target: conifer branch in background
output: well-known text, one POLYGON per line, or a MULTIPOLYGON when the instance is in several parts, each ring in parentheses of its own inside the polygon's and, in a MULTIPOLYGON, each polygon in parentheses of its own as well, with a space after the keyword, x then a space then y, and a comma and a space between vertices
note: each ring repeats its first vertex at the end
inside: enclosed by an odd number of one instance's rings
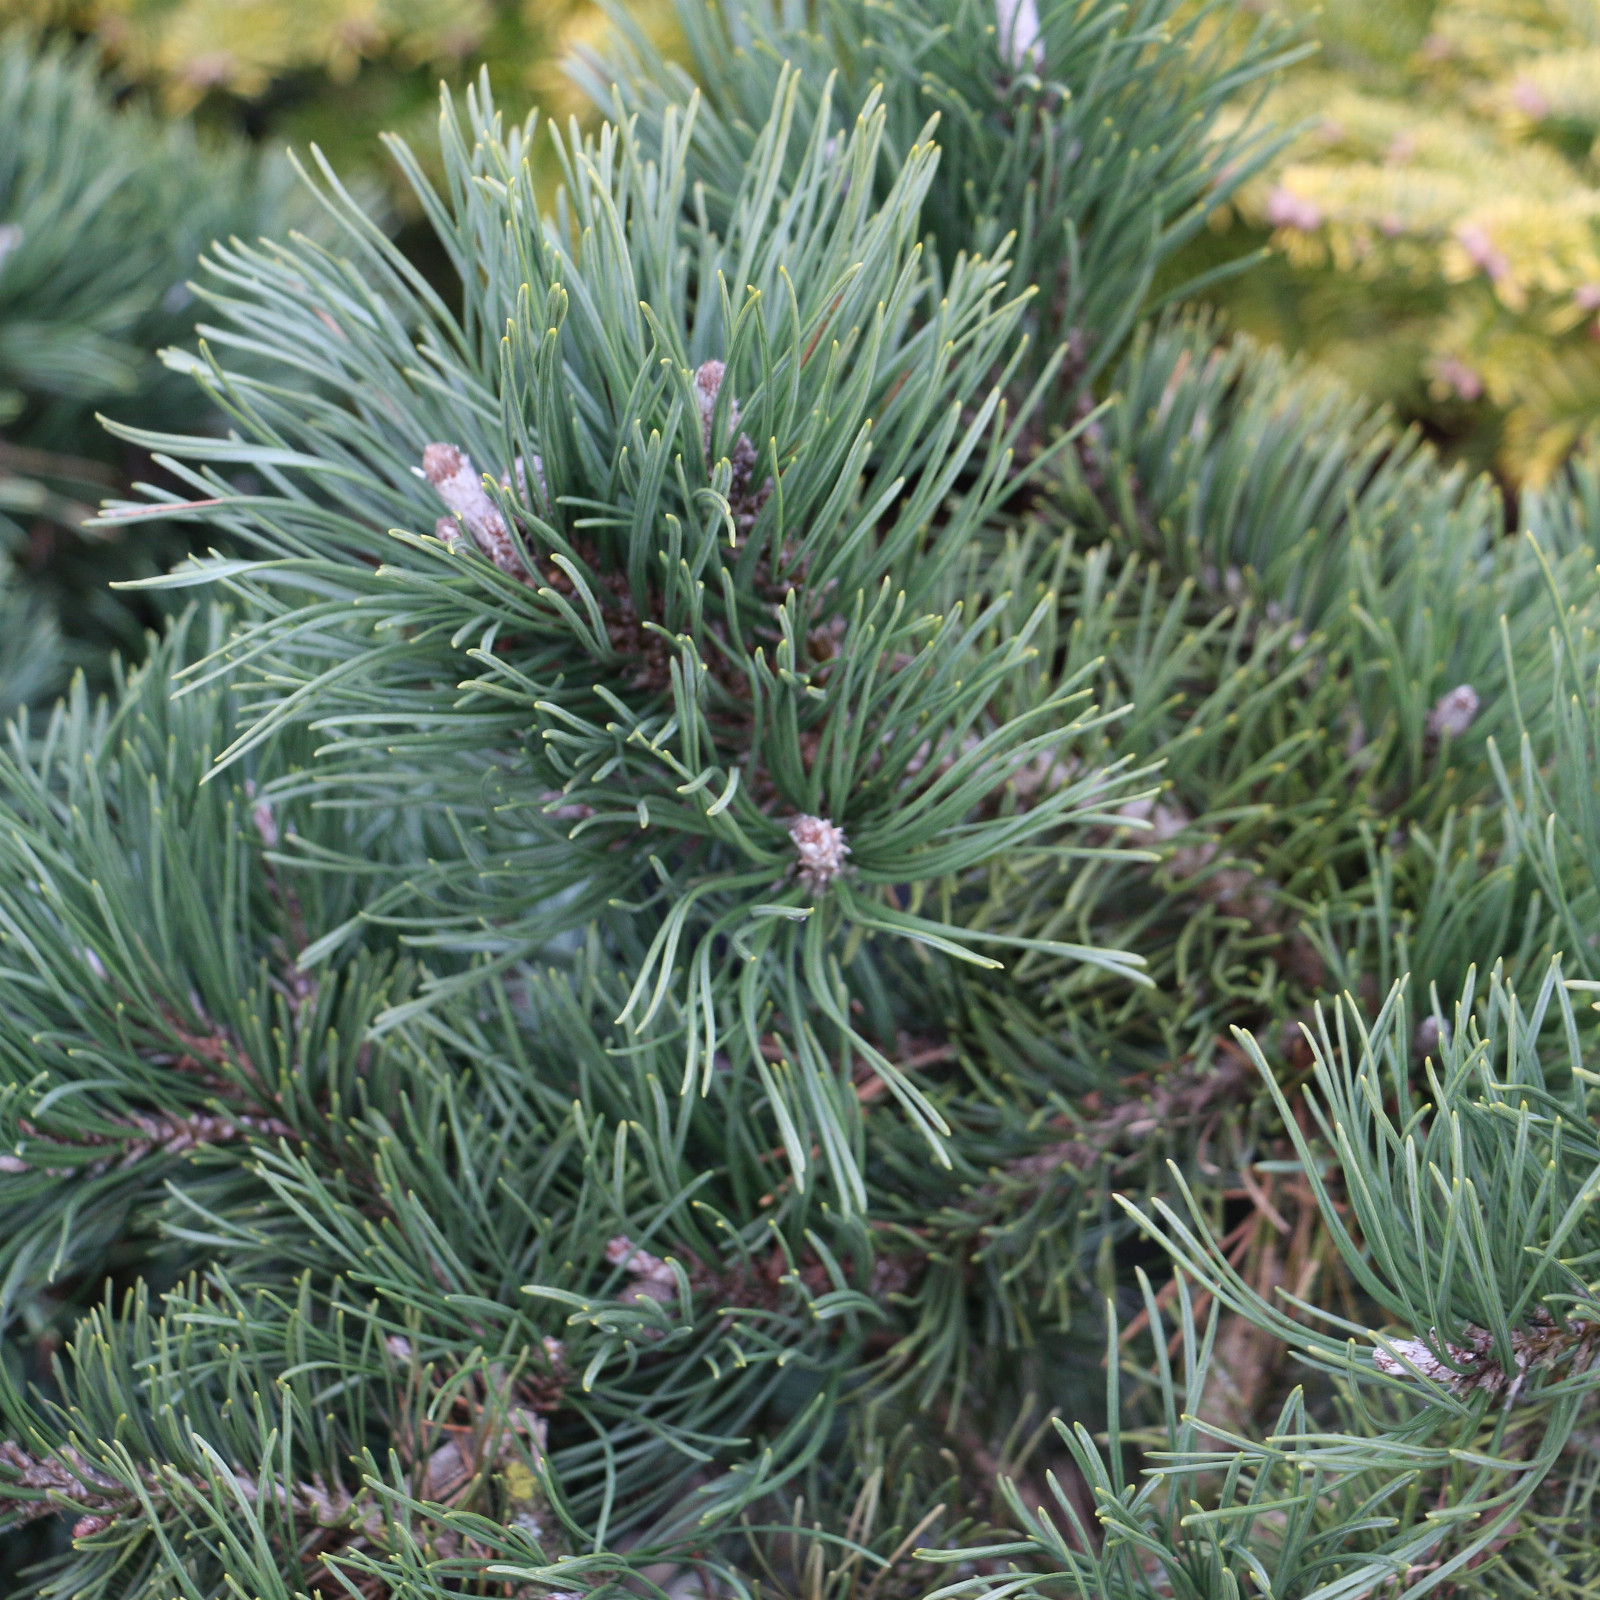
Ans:
POLYGON ((1241 188, 1228 227, 1211 244, 1233 255, 1253 238, 1271 242, 1272 269, 1220 291, 1235 322, 1306 352, 1364 392, 1422 421, 1453 452, 1515 485, 1545 483, 1600 421, 1600 227, 1595 198, 1600 128, 1600 82, 1592 7, 1545 0, 1435 0, 1419 5, 1381 6, 1350 0, 1315 9, 1292 0, 1276 9, 1320 48, 1273 91, 1266 114, 1299 134, 1270 169, 1241 188))
POLYGON ((196 304, 188 285, 198 253, 216 237, 276 228, 287 218, 286 169, 254 158, 242 145, 203 141, 187 123, 161 121, 137 104, 121 104, 90 55, 12 28, 0 33, 0 533, 6 642, 0 662, 0 703, 7 713, 61 690, 69 672, 83 666, 103 682, 103 659, 112 646, 135 651, 151 616, 110 593, 107 582, 164 571, 185 547, 165 529, 90 530, 97 503, 147 466, 108 438, 95 413, 175 427, 196 427, 208 420, 202 395, 164 370, 155 352, 192 332, 196 304))

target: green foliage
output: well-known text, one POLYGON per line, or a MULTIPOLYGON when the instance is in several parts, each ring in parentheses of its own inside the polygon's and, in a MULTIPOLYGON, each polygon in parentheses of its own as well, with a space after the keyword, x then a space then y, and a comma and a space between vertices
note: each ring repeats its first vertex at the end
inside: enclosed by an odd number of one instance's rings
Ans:
MULTIPOLYGON (((1229 96, 1247 96, 1287 60, 1282 29, 1263 24, 1246 30, 1242 45, 1218 35, 1215 4, 1182 11, 1161 0, 1126 6, 1048 6, 1033 44, 1000 35, 988 7, 873 9, 845 0, 806 7, 775 0, 718 9, 693 0, 676 0, 677 22, 690 59, 687 70, 666 59, 620 7, 612 11, 620 35, 606 58, 584 51, 573 67, 575 80, 619 118, 638 112, 652 131, 701 84, 703 96, 689 158, 714 225, 720 226, 734 180, 748 164, 787 61, 802 67, 800 125, 843 138, 846 112, 874 89, 883 94, 891 150, 908 151, 932 114, 942 118, 944 148, 925 224, 946 265, 966 251, 1013 254, 1012 288, 1036 291, 1027 317, 1035 364, 1060 359, 1067 399, 1114 357, 1140 313, 1154 309, 1150 291, 1157 274, 1277 145, 1277 137, 1236 115, 1229 96), (820 101, 832 73, 840 86, 825 104, 820 101)), ((1201 286, 1190 277, 1167 286, 1164 298, 1177 300, 1201 286)), ((878 164, 880 188, 894 181, 894 161, 878 164)), ((1057 420, 1058 408, 1047 405, 1036 426, 1057 420)))
MULTIPOLYGON (((996 645, 1001 599, 973 588, 965 553, 1011 483, 1002 387, 1020 304, 1003 298, 1008 262, 958 257, 946 278, 915 242, 935 152, 918 143, 881 206, 865 178, 879 160, 886 118, 869 98, 848 141, 832 153, 819 117, 792 193, 779 191, 797 95, 788 79, 721 235, 704 222, 683 241, 689 120, 667 116, 658 165, 627 132, 561 148, 570 181, 562 214, 540 223, 519 133, 497 142, 489 105, 472 100, 470 137, 445 124, 453 208, 422 188, 449 253, 484 282, 458 325, 377 236, 366 236, 399 306, 367 296, 360 340, 345 338, 317 362, 314 377, 367 412, 305 406, 294 393, 232 377, 216 397, 280 453, 282 491, 242 517, 220 472, 181 468, 201 497, 226 499, 234 537, 271 558, 235 577, 278 613, 243 634, 236 649, 294 680, 238 749, 315 703, 344 729, 318 773, 346 772, 367 792, 431 772, 431 806, 476 816, 488 784, 500 822, 401 890, 429 943, 522 961, 615 902, 635 929, 661 911, 619 1018, 641 1038, 680 1037, 684 1093, 707 1084, 718 1055, 762 1080, 799 1183, 818 1143, 847 1210, 864 1201, 859 1157, 828 1057, 860 1054, 942 1154, 943 1121, 919 1089, 852 1021, 850 1002, 882 980, 847 976, 873 940, 904 938, 986 968, 1013 936, 982 925, 981 865, 1006 854, 1019 874, 1050 868, 1127 784, 1117 763, 980 818, 983 798, 1071 734, 1095 729, 1074 674, 1055 682, 1030 671, 1032 624, 996 645), (796 829, 805 817, 846 830, 850 860, 795 874, 796 829), (775 1028, 796 1065, 774 1073, 761 1038, 775 1028), (312 584, 323 598, 291 615, 277 596, 312 584), (477 484, 471 458, 497 464, 498 496, 477 484), (371 411, 375 366, 391 406, 371 411), (372 774, 373 748, 400 765, 372 774)), ((238 320, 292 358, 339 289, 340 263, 228 251, 229 277, 261 286, 238 320)), ((146 447, 222 464, 255 450, 139 434, 146 447)), ((1044 938, 1039 950, 1127 969, 1122 955, 1044 938)))
POLYGON ((109 642, 137 648, 142 630, 138 614, 109 596, 106 582, 164 570, 183 547, 152 528, 133 538, 88 527, 96 500, 147 470, 148 462, 112 443, 95 413, 180 427, 207 421, 204 398, 160 365, 156 349, 192 334, 195 306, 187 281, 201 250, 216 237, 275 225, 285 214, 286 171, 262 167, 241 147, 203 144, 187 124, 160 121, 136 106, 117 107, 90 57, 13 30, 0 37, 0 539, 5 545, 9 652, 19 630, 29 636, 25 666, 4 676, 0 697, 8 710, 61 686, 63 672, 81 663, 97 673, 109 642), (71 643, 63 653, 55 638, 63 626, 71 643))
POLYGON ((486 82, 443 110, 437 166, 391 144, 453 281, 441 291, 322 166, 316 190, 335 235, 211 251, 201 352, 167 356, 229 420, 226 436, 115 426, 169 475, 100 519, 123 531, 155 518, 219 542, 150 585, 228 597, 175 623, 143 669, 14 727, 0 774, 0 1309, 7 1331, 0 1474, 21 1593, 113 1600, 336 1594, 428 1600, 467 1595, 1309 1597, 1584 1593, 1594 1576, 1596 1032, 1581 1003, 1600 981, 1600 476, 1581 460, 1525 501, 1511 538, 1502 501, 1323 376, 1159 301, 1177 249, 1271 142, 1216 143, 1217 108, 1276 59, 1270 34, 1233 59, 1216 42, 1229 18, 1059 0, 1033 9, 954 0, 786 6, 683 4, 700 95, 637 37, 579 74, 618 118, 589 135, 503 121, 486 82), (563 175, 543 206, 536 143, 563 175))

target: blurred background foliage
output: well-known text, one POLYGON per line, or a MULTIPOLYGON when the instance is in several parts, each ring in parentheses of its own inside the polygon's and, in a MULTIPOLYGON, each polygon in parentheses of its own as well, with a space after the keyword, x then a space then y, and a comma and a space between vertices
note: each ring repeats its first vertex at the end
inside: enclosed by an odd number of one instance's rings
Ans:
POLYGON ((101 500, 134 480, 161 476, 148 457, 110 438, 97 418, 194 427, 206 424, 206 401, 196 385, 162 366, 157 351, 194 335, 198 304, 188 286, 198 254, 215 238, 274 230, 304 219, 288 162, 262 155, 241 138, 211 135, 116 92, 94 47, 23 30, 0 34, 0 714, 59 689, 76 665, 104 672, 108 645, 139 650, 149 610, 106 585, 164 570, 181 550, 174 534, 155 525, 126 533, 87 526, 101 500))
POLYGON ((1270 93, 1266 114, 1301 131, 1270 171, 1243 188, 1196 251, 1226 257, 1250 241, 1271 246, 1264 268, 1232 279, 1214 295, 1237 326, 1310 357, 1422 425, 1443 449, 1475 467, 1492 467, 1509 489, 1543 482, 1600 421, 1600 0, 1269 0, 1319 46, 1270 93))
MULTIPOLYGON (((460 89, 486 64, 498 103, 511 123, 536 104, 559 120, 585 113, 587 104, 570 83, 560 64, 573 50, 599 43, 609 24, 593 0, 11 0, 33 23, 91 40, 124 80, 150 89, 163 109, 276 146, 320 147, 341 175, 365 174, 384 183, 402 227, 409 218, 410 189, 395 182, 377 136, 391 132, 425 150, 434 142, 440 80, 460 89)), ((670 7, 661 0, 640 0, 628 8, 658 36, 666 31, 670 7)))

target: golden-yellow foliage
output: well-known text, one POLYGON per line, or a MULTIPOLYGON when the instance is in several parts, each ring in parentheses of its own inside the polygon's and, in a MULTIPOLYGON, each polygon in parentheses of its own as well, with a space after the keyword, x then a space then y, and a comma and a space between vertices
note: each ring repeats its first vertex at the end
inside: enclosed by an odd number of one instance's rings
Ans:
POLYGON ((21 0, 21 12, 48 23, 69 24, 97 34, 132 76, 155 82, 177 105, 191 105, 213 88, 223 88, 248 99, 263 95, 277 78, 298 71, 325 73, 336 82, 350 80, 366 60, 389 56, 411 64, 447 67, 480 50, 495 23, 510 20, 523 24, 529 36, 547 40, 587 6, 580 0, 416 0, 21 0))
POLYGON ((1233 221, 1267 231, 1283 265, 1260 280, 1242 279, 1229 294, 1230 308, 1245 326, 1304 347, 1447 434, 1475 432, 1474 444, 1515 481, 1540 481, 1558 464, 1578 436, 1600 421, 1600 0, 1340 0, 1319 9, 1308 0, 1278 0, 1324 47, 1273 94, 1268 113, 1303 130, 1272 171, 1240 194, 1233 221))

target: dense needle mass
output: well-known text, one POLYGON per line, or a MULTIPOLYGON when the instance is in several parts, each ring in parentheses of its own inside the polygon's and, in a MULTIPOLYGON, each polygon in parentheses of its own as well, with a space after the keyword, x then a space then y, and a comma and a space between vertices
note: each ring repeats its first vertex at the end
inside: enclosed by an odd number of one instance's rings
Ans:
POLYGON ((43 1562, 22 1591, 55 1597, 741 1595, 1213 1597, 1582 1592, 1591 1574, 1600 1171, 1590 994, 1600 985, 1596 696, 1600 479, 1580 461, 1505 534, 1503 505, 1336 388, 1157 296, 1162 267, 1272 144, 1219 126, 1220 107, 1279 58, 1270 27, 1237 56, 1214 16, 1151 1, 683 4, 688 69, 633 36, 583 76, 612 119, 592 136, 504 124, 484 88, 442 109, 442 185, 393 143, 457 282, 441 295, 322 168, 315 185, 340 241, 227 242, 209 255, 200 352, 170 354, 230 418, 225 437, 120 429, 178 483, 142 498, 217 546, 162 581, 201 597, 114 692, 17 725, 0 765, 0 1253, 9 1344, 0 1385, 0 1499, 43 1562), (565 183, 542 208, 528 152, 549 138, 565 183))

